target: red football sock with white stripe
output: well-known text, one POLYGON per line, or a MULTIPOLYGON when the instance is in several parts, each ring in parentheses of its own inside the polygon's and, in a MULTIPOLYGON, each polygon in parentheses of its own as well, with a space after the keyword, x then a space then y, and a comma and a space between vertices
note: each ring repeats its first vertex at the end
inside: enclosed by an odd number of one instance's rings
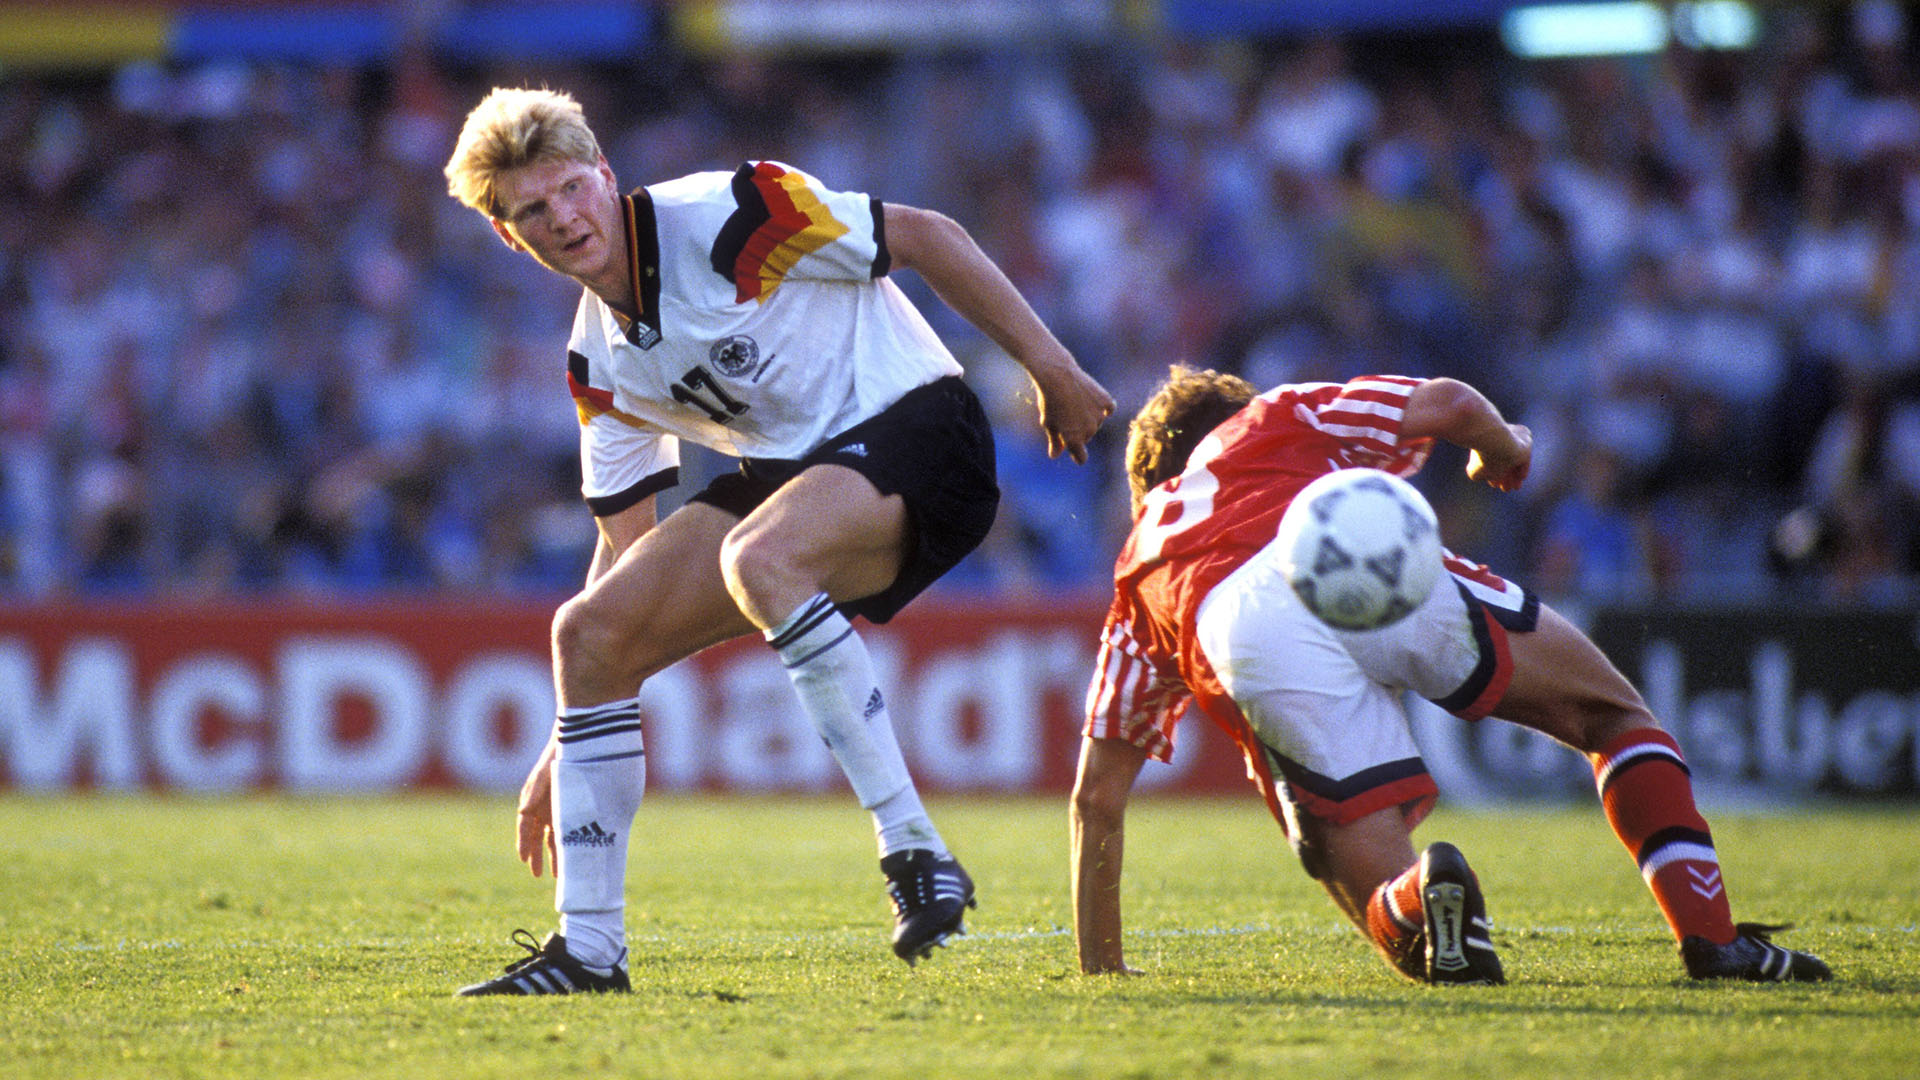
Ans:
POLYGON ((1695 935, 1720 945, 1731 942, 1736 934, 1709 827, 1696 808, 1688 770, 1675 739, 1657 728, 1642 728, 1626 733, 1590 755, 1606 819, 1633 857, 1678 941, 1695 935))
POLYGON ((1397 877, 1381 884, 1370 897, 1366 909, 1368 935, 1398 968, 1417 978, 1421 957, 1415 952, 1425 925, 1420 886, 1420 866, 1417 860, 1397 877))

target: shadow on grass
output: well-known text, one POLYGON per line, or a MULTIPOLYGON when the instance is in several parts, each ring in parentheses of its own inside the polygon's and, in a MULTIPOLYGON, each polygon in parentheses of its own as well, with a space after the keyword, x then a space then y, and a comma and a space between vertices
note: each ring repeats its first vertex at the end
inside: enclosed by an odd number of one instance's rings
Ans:
POLYGON ((1670 1018, 1724 1019, 1730 1014, 1749 1011, 1790 1009, 1798 1018, 1865 1019, 1920 1018, 1920 977, 1841 979, 1830 984, 1770 985, 1738 982, 1697 983, 1676 978, 1669 986, 1628 986, 1597 981, 1537 983, 1518 982, 1499 987, 1426 988, 1408 985, 1369 995, 1319 991, 1310 988, 1232 993, 1213 993, 1188 989, 1153 990, 1140 981, 1129 981, 1126 991, 1116 991, 1134 1005, 1157 1009, 1202 1006, 1231 1006, 1249 1009, 1349 1011, 1386 1016, 1449 1015, 1464 1017, 1616 1016, 1639 1009, 1670 1018), (1616 991, 1620 996, 1608 1001, 1555 1000, 1571 993, 1583 996, 1616 991))

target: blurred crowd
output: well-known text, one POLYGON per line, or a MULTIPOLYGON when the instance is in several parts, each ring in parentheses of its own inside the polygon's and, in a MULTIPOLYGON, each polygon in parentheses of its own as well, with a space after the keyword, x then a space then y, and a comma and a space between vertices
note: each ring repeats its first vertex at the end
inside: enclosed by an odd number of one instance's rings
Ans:
MULTIPOLYGON (((451 68, 422 53, 373 70, 280 66, 130 67, 94 78, 0 77, 0 424, 0 597, 320 595, 418 590, 561 593, 581 581, 594 533, 578 494, 577 425, 564 385, 564 344, 578 290, 501 246, 482 220, 447 197, 441 170, 464 112, 492 84, 551 84, 580 97, 625 185, 776 157, 847 189, 944 211, 967 225, 1120 405, 1089 469, 1047 461, 1023 376, 907 274, 906 282, 998 416, 1005 501, 997 533, 943 587, 978 592, 1101 591, 1127 522, 1123 423, 1174 362, 1239 371, 1259 385, 1387 371, 1468 379, 1536 433, 1534 474, 1515 497, 1472 488, 1445 452, 1423 478, 1453 546, 1561 600, 1915 602, 1920 545, 1920 71, 1897 8, 1817 16, 1776 7, 1755 50, 1546 62, 1515 61, 1490 35, 1281 41, 1134 40, 1097 48, 850 60, 694 59, 664 48, 625 67, 451 68)), ((683 494, 728 463, 689 450, 683 494)))

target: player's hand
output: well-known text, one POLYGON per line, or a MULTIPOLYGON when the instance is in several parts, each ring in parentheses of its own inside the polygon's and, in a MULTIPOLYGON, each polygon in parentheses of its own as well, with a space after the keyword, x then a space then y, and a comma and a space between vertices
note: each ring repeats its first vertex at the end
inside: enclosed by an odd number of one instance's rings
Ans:
POLYGON ((1064 365, 1055 369, 1029 369, 1037 397, 1040 424, 1046 433, 1049 457, 1056 457, 1064 450, 1076 463, 1086 464, 1087 445, 1114 408, 1113 398, 1103 387, 1069 358, 1064 365))
POLYGON ((533 877, 541 877, 545 866, 552 866, 557 875, 557 855, 552 824, 552 768, 556 747, 550 741, 524 783, 517 812, 517 852, 519 860, 528 865, 533 877))
POLYGON ((1515 492, 1524 482, 1530 469, 1531 455, 1531 433, 1529 428, 1520 424, 1507 424, 1508 439, 1496 446, 1477 448, 1470 451, 1466 474, 1470 480, 1485 483, 1503 492, 1515 492))

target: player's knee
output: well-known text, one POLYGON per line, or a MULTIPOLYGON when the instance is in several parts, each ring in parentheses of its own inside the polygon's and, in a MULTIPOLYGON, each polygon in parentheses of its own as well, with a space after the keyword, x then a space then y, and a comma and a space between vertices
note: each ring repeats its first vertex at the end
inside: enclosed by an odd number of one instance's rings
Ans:
POLYGON ((1637 694, 1596 694, 1578 697, 1565 703, 1559 733, 1548 730, 1582 753, 1592 753, 1634 730, 1659 727, 1658 721, 1637 694))
POLYGON ((650 671, 644 649, 635 646, 647 640, 648 635, 635 633, 632 619, 583 593, 562 604, 556 612, 552 626, 552 644, 555 656, 569 666, 594 668, 610 677, 616 676, 635 685, 650 671))
POLYGON ((555 656, 569 659, 593 657, 605 652, 605 630, 597 625, 599 620, 584 597, 577 596, 558 607, 552 623, 552 647, 555 656))
POLYGON ((1601 706, 1587 710, 1583 733, 1583 744, 1577 748, 1584 753, 1594 753, 1632 731, 1660 728, 1658 721, 1644 705, 1622 705, 1607 703, 1601 706))
POLYGON ((727 589, 737 599, 753 596, 757 587, 788 571, 788 560, 776 540, 764 530, 756 529, 749 523, 744 523, 730 531, 724 539, 719 554, 720 565, 727 589))
POLYGON ((1087 825, 1111 827, 1124 821, 1129 792, 1122 790, 1117 790, 1111 785, 1081 783, 1075 786, 1070 801, 1070 812, 1074 820, 1087 825))

